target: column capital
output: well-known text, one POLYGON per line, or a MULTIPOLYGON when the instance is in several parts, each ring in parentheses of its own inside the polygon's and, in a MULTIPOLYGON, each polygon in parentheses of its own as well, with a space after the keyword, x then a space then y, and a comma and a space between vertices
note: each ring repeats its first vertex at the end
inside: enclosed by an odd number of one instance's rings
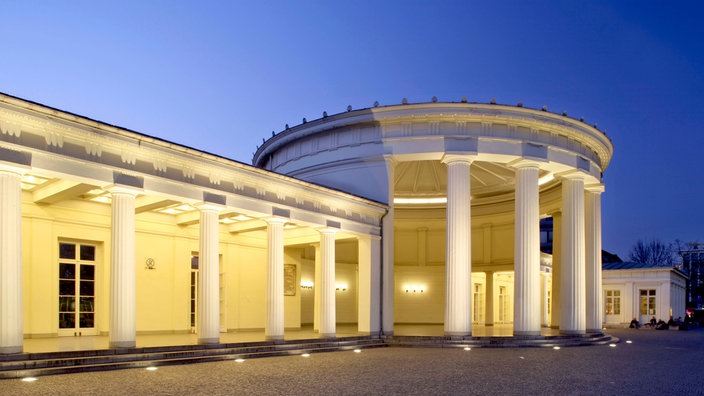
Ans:
POLYGON ((323 227, 315 229, 322 234, 334 234, 340 231, 340 230, 335 228, 329 227, 323 227))
POLYGON ((263 219, 267 224, 284 224, 290 220, 290 219, 285 218, 281 217, 271 217, 263 219))
POLYGON ((129 186, 118 184, 112 184, 103 188, 111 194, 119 194, 136 196, 143 193, 145 190, 129 186))
POLYGON ((571 170, 569 171, 556 174, 555 173, 555 178, 562 180, 564 179, 567 180, 580 180, 584 181, 586 179, 587 175, 584 173, 580 171, 571 170))
POLYGON ((193 204, 193 206, 202 212, 214 212, 218 213, 226 208, 222 205, 209 202, 198 202, 200 203, 193 204))
POLYGON ((445 164, 456 163, 454 162, 467 163, 469 166, 476 159, 476 155, 472 154, 452 154, 446 153, 441 157, 441 162, 445 164))
POLYGON ((595 184, 585 185, 585 191, 592 193, 599 194, 605 192, 605 187, 603 183, 597 183, 599 184, 595 184))
POLYGON ((522 158, 515 159, 517 160, 512 161, 507 164, 510 167, 518 169, 525 168, 535 168, 540 169, 541 163, 541 162, 534 160, 522 158))

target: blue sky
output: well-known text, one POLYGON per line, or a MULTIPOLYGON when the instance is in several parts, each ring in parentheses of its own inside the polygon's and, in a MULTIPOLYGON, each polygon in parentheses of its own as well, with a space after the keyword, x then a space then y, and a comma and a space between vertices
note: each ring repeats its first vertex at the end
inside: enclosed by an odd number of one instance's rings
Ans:
POLYGON ((603 247, 624 257, 638 239, 704 241, 703 175, 704 137, 704 23, 700 23, 704 8, 703 2, 602 1, 254 1, 116 1, 0 1, 0 91, 16 96, 248 163, 258 143, 285 125, 344 111, 348 104, 356 108, 399 103, 405 97, 412 102, 429 101, 432 96, 451 102, 467 96, 469 101, 505 103, 547 108, 597 124, 615 143, 615 157, 605 173, 606 192, 603 196, 603 247))

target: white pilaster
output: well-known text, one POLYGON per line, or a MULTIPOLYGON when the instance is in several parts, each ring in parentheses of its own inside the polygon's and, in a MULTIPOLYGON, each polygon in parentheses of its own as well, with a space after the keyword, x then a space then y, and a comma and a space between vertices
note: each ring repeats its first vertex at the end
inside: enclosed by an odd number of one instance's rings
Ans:
POLYGON ((387 204, 389 208, 387 214, 383 217, 382 224, 382 288, 381 304, 382 316, 382 332, 386 335, 393 335, 394 329, 394 295, 395 291, 394 272, 394 199, 395 171, 396 161, 390 156, 385 156, 385 161, 387 173, 387 184, 388 192, 387 204))
POLYGON ((594 186, 587 186, 585 194, 585 221, 586 227, 585 232, 586 256, 586 328, 587 332, 602 332, 603 318, 602 265, 601 246, 602 248, 601 233, 601 194, 604 190, 604 185, 598 185, 594 186))
POLYGON ((336 333, 335 288, 335 234, 337 230, 329 228, 319 230, 321 237, 321 268, 320 303, 321 307, 320 312, 320 331, 319 333, 321 338, 328 338, 335 337, 336 333))
POLYGON ((135 240, 135 198, 139 191, 130 187, 114 185, 106 189, 111 193, 112 201, 111 257, 110 297, 109 348, 130 348, 136 346, 136 263, 135 240))
POLYGON ((446 155, 442 161, 447 164, 447 237, 446 250, 446 300, 444 330, 445 335, 454 336, 470 336, 472 329, 471 306, 472 289, 471 284, 471 208, 470 171, 472 157, 464 155, 446 155))
POLYGON ((514 255, 515 286, 514 311, 514 335, 540 335, 540 258, 539 197, 538 186, 539 169, 538 164, 530 161, 522 161, 514 165, 516 169, 514 255))
POLYGON ((284 338, 284 241, 283 228, 286 220, 279 218, 272 218, 267 220, 268 225, 267 230, 267 282, 266 286, 267 298, 265 332, 265 338, 268 340, 280 340, 284 338))
POLYGON ((494 324, 494 271, 486 271, 485 274, 486 278, 485 293, 486 293, 485 300, 485 326, 493 326, 494 324))
POLYGON ((23 352, 23 322, 22 283, 21 200, 21 175, 12 171, 0 170, 0 350, 1 354, 19 353, 23 352))
POLYGON ((219 278, 220 274, 219 261, 219 212, 222 208, 218 205, 205 203, 197 206, 200 211, 200 228, 199 265, 197 311, 197 338, 199 344, 217 344, 220 340, 219 334, 220 330, 220 289, 219 278))
POLYGON ((358 286, 359 290, 358 301, 358 333, 365 335, 370 335, 374 336, 379 335, 380 329, 380 292, 379 288, 380 274, 380 244, 381 240, 380 236, 366 235, 358 237, 358 255, 359 259, 358 268, 358 286))
POLYGON ((585 258, 584 195, 584 182, 582 174, 573 174, 562 179, 562 197, 563 201, 562 236, 561 299, 560 332, 564 334, 582 334, 586 332, 585 258))

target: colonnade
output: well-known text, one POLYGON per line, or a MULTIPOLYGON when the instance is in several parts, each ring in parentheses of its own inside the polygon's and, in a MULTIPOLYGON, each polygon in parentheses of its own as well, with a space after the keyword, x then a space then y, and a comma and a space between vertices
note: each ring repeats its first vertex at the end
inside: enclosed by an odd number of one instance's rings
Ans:
MULTIPOLYGON (((109 308, 109 348, 131 348, 136 346, 136 228, 135 199, 143 190, 129 186, 113 185, 105 188, 111 195, 111 240, 109 308)), ((0 353, 19 353, 23 351, 22 248, 21 171, 0 169, 0 353)), ((200 211, 199 250, 199 267, 196 327, 198 344, 214 344, 220 342, 219 227, 219 213, 225 206, 208 202, 193 205, 200 211)), ((284 338, 284 243, 283 226, 288 219, 274 217, 267 219, 267 258, 265 339, 279 340, 284 338)), ((360 302, 359 315, 359 333, 378 335, 380 326, 379 320, 380 298, 377 286, 380 279, 380 236, 362 235, 358 237, 359 243, 360 302)), ((335 235, 338 229, 329 227, 318 229, 320 236, 320 261, 321 281, 315 285, 321 297, 314 309, 320 320, 318 328, 321 337, 335 337, 335 235)))
MULTIPOLYGON (((559 323, 559 331, 564 334, 581 334, 600 331, 603 320, 601 289, 601 218, 600 195, 603 190, 602 184, 585 186, 586 175, 578 171, 556 176, 561 180, 562 208, 555 223, 555 244, 553 253, 554 273, 551 293, 553 323, 559 323)), ((445 154, 441 161, 447 165, 447 184, 445 304, 444 333, 450 336, 470 336, 472 331, 471 238, 471 166, 475 156, 463 154, 445 154)), ((541 311, 547 292, 541 295, 541 289, 547 286, 541 282, 540 267, 540 235, 539 176, 541 162, 520 159, 509 164, 515 171, 514 286, 514 335, 539 335, 546 312, 541 311)), ((493 326, 493 271, 488 271, 486 287, 486 323, 493 326)), ((390 199, 393 203, 393 160, 386 159, 390 177, 389 183, 390 199)), ((384 263, 389 263, 387 257, 392 257, 393 245, 384 244, 384 263)), ((393 279, 386 278, 384 285, 393 284, 393 279)), ((384 273, 393 272, 386 264, 384 273)), ((385 236, 390 231, 384 224, 385 236)), ((384 331, 389 332, 385 322, 384 331)))

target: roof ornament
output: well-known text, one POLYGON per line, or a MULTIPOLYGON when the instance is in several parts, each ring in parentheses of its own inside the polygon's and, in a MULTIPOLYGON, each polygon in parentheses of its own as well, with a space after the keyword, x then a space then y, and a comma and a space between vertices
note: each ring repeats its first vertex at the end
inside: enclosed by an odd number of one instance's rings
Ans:
POLYGON ((287 124, 285 124, 285 129, 288 130, 289 129, 289 125, 287 124))
POLYGON ((352 106, 350 105, 347 106, 347 110, 348 112, 352 111, 352 106))
POLYGON ((272 137, 276 136, 275 135, 275 131, 272 131, 272 137))
POLYGON ((379 102, 377 101, 376 100, 373 104, 373 107, 377 107, 379 106, 379 102))
POLYGON ((523 107, 523 103, 524 102, 520 101, 517 103, 517 107, 523 107))
POLYGON ((438 98, 435 96, 433 96, 431 100, 433 103, 437 103, 438 102, 438 98))
POLYGON ((406 105, 407 103, 408 105, 408 101, 407 98, 403 97, 405 98, 402 98, 402 104, 406 105))
POLYGON ((304 118, 303 116, 302 122, 304 125, 307 121, 305 117, 304 118))
POLYGON ((467 97, 465 96, 464 95, 461 99, 461 103, 467 103, 467 97))
POLYGON ((323 111, 323 118, 329 117, 328 116, 328 115, 326 111, 323 111))
POLYGON ((491 98, 490 104, 496 104, 496 100, 495 98, 491 98))
POLYGON ((562 112, 563 117, 564 116, 567 116, 568 114, 566 110, 562 112))
POLYGON ((548 107, 547 105, 543 105, 541 110, 544 111, 548 111, 548 107))
POLYGON ((580 117, 579 120, 579 121, 584 122, 584 117, 580 117))

